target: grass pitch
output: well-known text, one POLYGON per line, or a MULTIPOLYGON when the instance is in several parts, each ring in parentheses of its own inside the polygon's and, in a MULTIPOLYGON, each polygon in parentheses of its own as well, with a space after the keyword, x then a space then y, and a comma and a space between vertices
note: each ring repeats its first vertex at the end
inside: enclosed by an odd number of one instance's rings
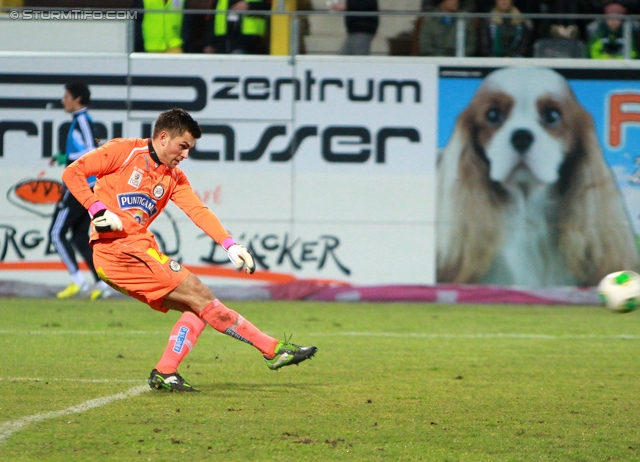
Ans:
POLYGON ((429 304, 374 304, 234 302, 227 304, 265 331, 279 337, 292 331, 294 343, 318 345, 319 352, 312 361, 270 372, 255 349, 207 328, 180 370, 202 394, 180 394, 146 390, 146 378, 160 357, 178 313, 160 314, 135 301, 121 300, 96 302, 16 299, 0 299, 0 460, 23 461, 153 460, 296 461, 352 460, 489 461, 568 461, 639 460, 640 452, 638 393, 639 313, 617 315, 597 307, 456 306, 429 304))

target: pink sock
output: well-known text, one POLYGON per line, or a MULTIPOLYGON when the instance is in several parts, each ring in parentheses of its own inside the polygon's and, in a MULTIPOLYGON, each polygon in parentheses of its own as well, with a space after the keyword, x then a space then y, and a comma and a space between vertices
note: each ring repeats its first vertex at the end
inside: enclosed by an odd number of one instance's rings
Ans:
POLYGON ((252 345, 262 352, 262 354, 268 357, 273 357, 275 348, 279 341, 265 334, 236 312, 229 309, 216 298, 201 311, 200 317, 215 329, 220 332, 252 345))
POLYGON ((188 312, 184 312, 172 329, 168 344, 156 368, 160 372, 164 374, 168 374, 176 372, 179 364, 193 348, 206 325, 202 320, 192 313, 188 312))

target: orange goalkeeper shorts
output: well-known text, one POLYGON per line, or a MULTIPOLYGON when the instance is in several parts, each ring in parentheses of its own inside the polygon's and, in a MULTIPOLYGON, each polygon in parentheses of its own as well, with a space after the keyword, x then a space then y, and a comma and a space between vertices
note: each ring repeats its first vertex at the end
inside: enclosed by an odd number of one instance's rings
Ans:
POLYGON ((160 252, 153 235, 149 233, 142 235, 132 235, 122 238, 92 241, 94 265, 100 278, 117 291, 137 299, 158 311, 167 312, 167 308, 162 308, 163 298, 181 284, 190 275, 190 271, 174 260, 160 252))

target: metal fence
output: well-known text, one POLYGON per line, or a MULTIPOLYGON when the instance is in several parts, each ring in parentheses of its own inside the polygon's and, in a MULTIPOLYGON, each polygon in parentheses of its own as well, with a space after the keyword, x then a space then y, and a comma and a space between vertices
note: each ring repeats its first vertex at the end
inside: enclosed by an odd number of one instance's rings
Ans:
MULTIPOLYGON (((533 22, 544 21, 586 21, 590 22, 612 18, 622 20, 624 60, 632 59, 634 31, 640 23, 640 15, 571 14, 559 16, 555 14, 524 14, 470 13, 466 12, 454 13, 410 11, 379 11, 377 12, 357 12, 358 16, 398 17, 423 18, 436 18, 449 17, 456 21, 456 57, 465 57, 465 47, 468 21, 476 21, 495 17, 506 18, 524 18, 533 22)), ((74 8, 50 8, 4 7, 0 6, 0 28, 3 21, 36 20, 110 20, 127 21, 130 25, 128 32, 129 51, 133 51, 133 25, 138 15, 148 13, 161 14, 172 13, 163 10, 126 9, 74 8)), ((302 17, 329 16, 339 18, 356 13, 352 12, 325 10, 290 11, 284 8, 285 0, 274 0, 275 4, 271 11, 255 11, 247 12, 229 11, 225 12, 241 15, 246 14, 269 17, 286 15, 290 18, 290 55, 299 55, 298 45, 300 42, 300 22, 302 17)), ((185 9, 183 15, 212 15, 222 11, 206 9, 185 9)))

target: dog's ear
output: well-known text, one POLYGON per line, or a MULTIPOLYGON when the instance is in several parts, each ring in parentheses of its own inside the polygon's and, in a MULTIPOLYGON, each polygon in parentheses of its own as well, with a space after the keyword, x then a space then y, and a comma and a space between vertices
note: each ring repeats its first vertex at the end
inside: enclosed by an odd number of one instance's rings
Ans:
POLYGON ((635 240, 625 208, 613 174, 604 160, 602 150, 596 136, 593 119, 584 109, 576 103, 577 109, 572 111, 573 129, 577 135, 573 147, 561 169, 558 190, 560 201, 558 224, 559 248, 565 259, 568 268, 576 279, 585 285, 596 285, 606 274, 624 269, 639 270, 639 259, 635 240))
POLYGON ((471 106, 459 117, 449 142, 440 155, 438 165, 437 252, 437 282, 460 283, 478 283, 487 272, 502 241, 503 231, 502 207, 506 199, 489 179, 489 170, 483 153, 476 152, 478 145, 472 123, 465 113, 471 109, 471 106))

